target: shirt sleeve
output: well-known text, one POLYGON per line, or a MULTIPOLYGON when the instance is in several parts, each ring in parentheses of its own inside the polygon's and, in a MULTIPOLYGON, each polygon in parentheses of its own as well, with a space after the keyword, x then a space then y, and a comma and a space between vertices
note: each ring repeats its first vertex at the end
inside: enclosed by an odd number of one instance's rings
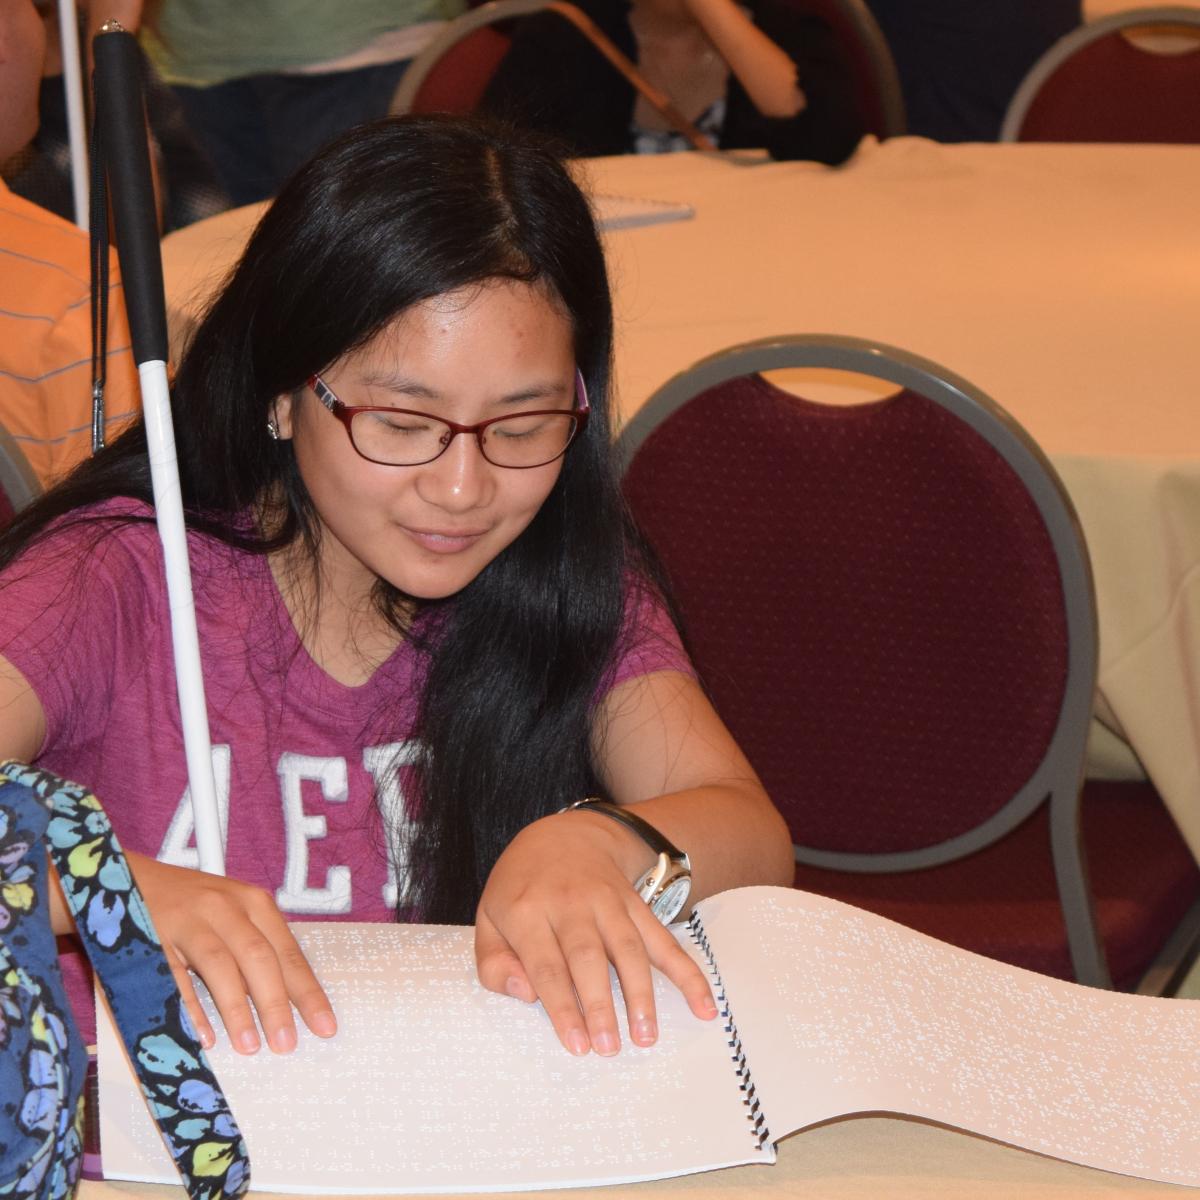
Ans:
MULTIPOLYGON (((0 367, 0 419, 45 487, 61 477, 91 453, 91 326, 88 235, 50 212, 8 191, 0 180, 0 367)), ((106 403, 107 431, 110 440, 132 419, 141 402, 116 254, 110 253, 106 403)))
POLYGON ((39 757, 52 750, 61 762, 63 750, 102 737, 112 708, 127 680, 148 668, 146 656, 147 632, 160 616, 161 571, 153 525, 122 523, 86 517, 56 528, 28 547, 0 574, 0 653, 19 670, 36 693, 45 713, 46 733, 39 757))
POLYGON ((632 679, 662 671, 679 671, 695 679, 696 672, 682 644, 680 636, 661 596, 651 585, 639 579, 631 579, 626 586, 624 619, 613 664, 598 690, 597 701, 613 688, 632 679))
MULTIPOLYGON (((86 293, 77 303, 65 308, 40 340, 37 381, 29 398, 31 411, 37 414, 37 426, 20 443, 44 486, 50 486, 89 456, 91 449, 91 313, 86 293)), ((110 442, 135 417, 140 408, 140 391, 120 280, 110 284, 105 393, 105 437, 110 442)))

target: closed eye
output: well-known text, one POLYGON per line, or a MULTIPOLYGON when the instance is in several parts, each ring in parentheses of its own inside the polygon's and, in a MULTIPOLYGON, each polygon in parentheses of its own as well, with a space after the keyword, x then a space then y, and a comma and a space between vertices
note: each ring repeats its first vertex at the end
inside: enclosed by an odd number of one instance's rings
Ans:
POLYGON ((408 413, 379 411, 372 411, 364 415, 382 432, 400 435, 415 435, 429 432, 434 426, 429 420, 408 413))
POLYGON ((558 424, 560 419, 555 417, 544 416, 515 416, 491 426, 491 431, 494 435, 508 439, 531 438, 543 433, 549 428, 558 424))

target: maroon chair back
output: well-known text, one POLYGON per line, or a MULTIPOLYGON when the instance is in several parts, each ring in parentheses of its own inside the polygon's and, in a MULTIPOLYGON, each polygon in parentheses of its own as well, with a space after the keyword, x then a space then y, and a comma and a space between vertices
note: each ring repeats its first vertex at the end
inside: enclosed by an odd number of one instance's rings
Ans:
POLYGON ((0 529, 6 526, 18 512, 41 493, 41 485, 20 448, 7 429, 0 425, 0 529))
POLYGON ((1053 466, 1009 416, 969 382, 897 348, 836 335, 796 335, 747 343, 710 356, 665 384, 628 422, 617 441, 630 505, 673 580, 694 658, 711 696, 789 821, 796 847, 795 885, 860 906, 954 944, 1025 967, 1098 986, 1169 992, 1177 985, 1200 938, 1200 871, 1150 784, 1081 785, 1096 676, 1097 641, 1094 587, 1082 532, 1053 466), (799 366, 866 372, 906 389, 879 403, 845 409, 798 400, 748 371, 799 366))
POLYGON ((410 111, 417 113, 447 113, 466 115, 476 111, 491 79, 511 45, 511 35, 489 24, 473 31, 448 49, 432 68, 418 89, 410 111))
POLYGON ((936 404, 908 391, 878 403, 844 408, 799 401, 754 374, 717 386, 678 408, 639 446, 623 483, 637 521, 666 565, 697 667, 719 710, 790 824, 795 842, 818 849, 870 853, 906 851, 936 844, 976 827, 1004 806, 1032 776, 1045 754, 1060 713, 1067 669, 1063 591, 1053 546, 1027 489, 1001 457, 977 432, 936 404))
POLYGON ((1119 29, 1113 29, 1076 49, 1054 67, 1037 86, 1018 121, 1005 125, 1014 140, 1051 142, 1200 143, 1200 25, 1175 28, 1174 34, 1194 45, 1179 52, 1162 52, 1136 44, 1119 29))

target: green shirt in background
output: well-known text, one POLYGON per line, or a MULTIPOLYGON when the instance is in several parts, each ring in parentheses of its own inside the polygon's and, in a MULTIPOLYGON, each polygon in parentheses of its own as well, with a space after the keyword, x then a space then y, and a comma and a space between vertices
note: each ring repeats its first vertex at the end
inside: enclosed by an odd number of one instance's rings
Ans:
POLYGON ((246 76, 277 72, 331 60, 358 51, 383 33, 426 22, 448 20, 465 10, 464 0, 237 0, 231 3, 215 0, 163 0, 154 6, 141 35, 145 50, 163 78, 176 85, 207 86, 246 76))

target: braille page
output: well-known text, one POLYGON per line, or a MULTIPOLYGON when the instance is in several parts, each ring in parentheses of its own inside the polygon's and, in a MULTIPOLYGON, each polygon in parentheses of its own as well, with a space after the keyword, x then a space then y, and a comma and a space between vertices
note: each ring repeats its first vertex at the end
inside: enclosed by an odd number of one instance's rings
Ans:
MULTIPOLYGON (((721 1023, 696 1019, 666 980, 656 982, 661 1041, 647 1050, 624 1043, 618 1056, 574 1058, 562 1049, 541 1007, 486 992, 476 981, 470 928, 304 923, 293 927, 331 997, 339 1019, 339 1035, 327 1042, 303 1032, 295 1054, 239 1056, 222 1040, 208 1055, 248 1143, 254 1190, 345 1194, 528 1189, 650 1179, 750 1161, 773 1161, 773 1151, 755 1148, 721 1023)), ((156 1182, 179 1182, 110 1028, 100 1033, 102 1163, 107 1177, 156 1182)))
POLYGON ((775 1138, 832 1116, 877 1109, 925 1117, 1062 1159, 1159 1181, 1200 1185, 1200 1002, 1131 996, 1059 981, 969 953, 844 904, 790 889, 754 888, 725 893, 698 904, 735 1016, 770 1132, 775 1138))

